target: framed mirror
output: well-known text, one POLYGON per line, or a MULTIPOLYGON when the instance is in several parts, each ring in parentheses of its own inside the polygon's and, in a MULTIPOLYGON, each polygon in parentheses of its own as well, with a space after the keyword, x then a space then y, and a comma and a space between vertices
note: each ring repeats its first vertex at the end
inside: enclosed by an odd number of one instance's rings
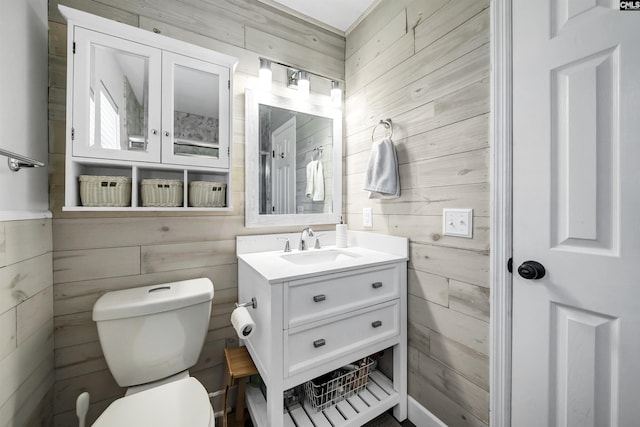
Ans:
POLYGON ((306 225, 339 223, 342 213, 342 111, 326 106, 313 104, 306 100, 294 99, 258 91, 245 90, 246 109, 245 180, 246 184, 245 211, 245 226, 252 227, 306 225))

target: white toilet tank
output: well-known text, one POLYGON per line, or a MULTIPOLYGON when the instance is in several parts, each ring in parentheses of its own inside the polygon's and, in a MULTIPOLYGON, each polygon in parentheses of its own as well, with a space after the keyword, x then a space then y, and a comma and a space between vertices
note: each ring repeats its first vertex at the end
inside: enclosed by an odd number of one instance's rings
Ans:
POLYGON ((202 348, 208 328, 214 290, 212 282, 206 278, 195 279, 117 291, 107 293, 100 297, 93 307, 93 319, 97 324, 101 346, 110 370, 120 387, 129 387, 159 380, 188 369, 196 363, 202 348))

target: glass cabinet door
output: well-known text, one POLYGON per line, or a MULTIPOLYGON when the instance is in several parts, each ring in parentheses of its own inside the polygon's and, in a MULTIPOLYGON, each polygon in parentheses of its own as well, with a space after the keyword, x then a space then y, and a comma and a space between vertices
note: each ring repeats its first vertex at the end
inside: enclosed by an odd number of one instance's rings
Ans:
POLYGON ((160 78, 161 50, 82 28, 76 28, 75 35, 76 52, 74 56, 73 110, 73 156, 156 162, 160 162, 161 126, 160 121, 161 85, 160 78))
POLYGON ((229 142, 230 138, 229 121, 230 92, 229 87, 229 69, 210 63, 165 51, 163 55, 163 99, 162 114, 163 118, 162 141, 162 163, 229 168, 229 142))

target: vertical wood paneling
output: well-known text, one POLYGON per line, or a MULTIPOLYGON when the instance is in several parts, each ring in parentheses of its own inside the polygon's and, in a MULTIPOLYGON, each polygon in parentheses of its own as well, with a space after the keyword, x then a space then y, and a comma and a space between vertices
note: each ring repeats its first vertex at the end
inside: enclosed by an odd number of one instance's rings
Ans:
POLYGON ((374 227, 380 232, 408 237, 410 241, 409 298, 409 394, 449 426, 486 426, 488 419, 488 314, 489 188, 488 184, 489 42, 488 0, 411 0, 380 3, 347 37, 345 179, 345 208, 350 228, 361 229, 362 207, 372 207, 374 227), (400 165, 401 196, 396 200, 370 200, 362 185, 371 145, 371 129, 380 119, 388 117, 394 121, 394 139, 400 165), (475 217, 473 240, 442 235, 442 208, 473 208, 475 217), (407 33, 392 44, 380 43, 389 37, 392 19, 405 12, 407 33))

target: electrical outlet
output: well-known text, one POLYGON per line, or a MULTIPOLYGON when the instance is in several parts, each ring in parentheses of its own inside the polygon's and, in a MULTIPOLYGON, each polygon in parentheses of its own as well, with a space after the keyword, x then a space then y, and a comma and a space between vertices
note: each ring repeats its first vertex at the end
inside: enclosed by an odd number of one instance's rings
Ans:
POLYGON ((468 238, 472 238, 473 222, 473 209, 443 209, 443 235, 468 238))
POLYGON ((369 228, 373 227, 373 217, 372 208, 363 208, 363 218, 362 216, 363 227, 369 227, 369 228))

